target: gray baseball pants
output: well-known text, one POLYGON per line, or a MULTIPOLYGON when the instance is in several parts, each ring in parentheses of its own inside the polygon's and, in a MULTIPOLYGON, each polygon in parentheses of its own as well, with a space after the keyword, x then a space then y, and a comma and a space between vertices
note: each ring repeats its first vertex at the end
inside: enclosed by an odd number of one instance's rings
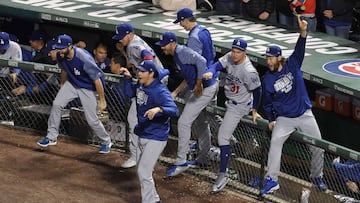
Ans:
POLYGON ((138 147, 138 141, 139 137, 134 133, 134 129, 138 122, 137 116, 136 103, 136 98, 132 98, 131 100, 131 104, 129 109, 127 118, 129 126, 129 130, 130 146, 129 145, 130 153, 130 160, 136 160, 136 154, 138 147))
MULTIPOLYGON (((300 116, 295 118, 281 117, 281 116, 276 119, 276 123, 274 128, 273 128, 270 146, 268 157, 268 169, 267 176, 270 176, 273 180, 277 181, 280 171, 281 157, 283 145, 290 135, 290 134, 296 130, 303 132, 307 134, 316 138, 321 139, 321 134, 319 128, 310 108, 304 114, 300 116)), ((314 178, 317 177, 321 177, 323 174, 324 150, 310 145, 308 146, 312 154, 310 174, 310 177, 314 178)))
POLYGON ((196 125, 195 132, 199 141, 199 145, 200 153, 198 159, 199 162, 203 162, 206 161, 208 152, 210 149, 211 140, 211 136, 209 124, 204 114, 200 114, 203 110, 213 99, 217 91, 218 87, 218 83, 215 83, 214 85, 204 88, 202 96, 198 97, 188 90, 185 94, 185 99, 186 103, 177 124, 178 126, 178 147, 177 158, 175 164, 176 165, 184 164, 187 160, 186 159, 187 152, 189 151, 189 143, 191 135, 191 129, 193 122, 195 127, 196 125), (196 124, 194 122, 196 118, 196 124))
POLYGON ((141 188, 142 203, 152 203, 156 202, 160 200, 160 198, 157 192, 152 174, 156 163, 160 155, 164 149, 168 141, 162 141, 140 138, 139 137, 138 144, 138 149, 136 153, 137 171, 138 176, 141 188))
POLYGON ((100 138, 103 144, 110 144, 111 140, 109 135, 105 129, 103 125, 99 119, 97 113, 97 105, 96 92, 83 88, 75 88, 70 82, 66 81, 57 94, 52 106, 50 116, 48 120, 48 124, 47 137, 52 140, 56 140, 58 136, 59 132, 59 128, 61 120, 61 111, 68 103, 74 99, 79 97, 84 111, 85 117, 89 126, 90 126, 96 136, 100 138))

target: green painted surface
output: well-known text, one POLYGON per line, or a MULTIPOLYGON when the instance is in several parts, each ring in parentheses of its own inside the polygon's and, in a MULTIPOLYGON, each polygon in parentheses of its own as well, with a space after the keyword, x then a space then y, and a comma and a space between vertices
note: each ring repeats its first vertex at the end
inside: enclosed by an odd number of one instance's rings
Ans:
MULTIPOLYGON (((136 33, 141 36, 159 38, 160 34, 165 31, 174 31, 179 37, 179 42, 184 44, 187 33, 178 25, 171 23, 176 17, 176 12, 167 12, 146 3, 139 1, 125 1, 75 0, 3 0, 0 3, 0 14, 9 15, 37 20, 40 21, 44 20, 110 31, 115 31, 115 25, 121 22, 129 22, 133 24, 136 33)), ((253 61, 262 65, 266 65, 264 58, 261 54, 265 52, 267 46, 271 44, 276 44, 282 47, 285 56, 291 53, 295 44, 298 34, 283 28, 258 23, 234 17, 207 12, 208 13, 196 13, 198 23, 204 25, 210 30, 217 52, 224 53, 228 51, 232 41, 236 37, 242 37, 248 41, 248 54, 253 61)), ((360 44, 352 41, 329 36, 323 33, 309 33, 307 44, 306 55, 303 65, 304 78, 327 87, 335 89, 360 98, 360 76, 357 78, 351 78, 332 74, 323 70, 323 65, 329 62, 346 59, 359 59, 360 55, 359 50, 360 44)))

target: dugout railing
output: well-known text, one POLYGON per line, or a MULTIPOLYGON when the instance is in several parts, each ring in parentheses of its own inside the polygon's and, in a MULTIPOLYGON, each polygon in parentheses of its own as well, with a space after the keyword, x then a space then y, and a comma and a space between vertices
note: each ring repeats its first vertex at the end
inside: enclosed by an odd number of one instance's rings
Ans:
MULTIPOLYGON (((270 133, 267 127, 268 122, 262 119, 258 120, 256 124, 252 123, 251 118, 247 116, 242 119, 234 133, 231 141, 232 149, 232 157, 230 161, 228 174, 230 178, 227 188, 244 193, 267 202, 298 202, 303 188, 311 190, 309 202, 340 202, 346 199, 356 202, 360 195, 349 190, 343 181, 336 173, 332 163, 334 158, 340 156, 342 161, 350 159, 360 163, 360 153, 327 141, 316 139, 299 132, 293 133, 283 147, 281 170, 279 180, 281 189, 271 195, 260 196, 258 189, 247 186, 252 179, 257 176, 263 177, 266 172, 267 155, 270 139, 270 133), (309 179, 310 167, 310 155, 307 145, 312 145, 325 149, 324 178, 330 189, 325 192, 317 191, 309 179)), ((59 88, 58 78, 59 70, 56 66, 0 59, 0 66, 5 67, 9 66, 21 68, 23 73, 18 75, 15 85, 7 74, 0 77, 0 116, 1 124, 12 126, 16 128, 36 130, 42 135, 46 135, 47 121, 52 103, 59 88)), ((99 115, 112 137, 114 147, 124 150, 128 149, 129 140, 126 120, 129 101, 121 91, 123 80, 120 76, 106 74, 106 87, 107 113, 99 115)), ((211 133, 211 149, 206 152, 209 158, 208 165, 190 169, 186 172, 206 181, 214 182, 219 165, 219 159, 220 151, 217 145, 217 130, 222 121, 224 109, 213 104, 209 104, 203 116, 208 120, 211 133)), ((90 144, 98 144, 98 140, 93 135, 83 116, 80 102, 76 100, 68 105, 63 112, 60 132, 63 136, 81 141, 90 144)), ((177 149, 177 135, 176 120, 172 121, 171 135, 160 161, 164 165, 169 166, 174 163, 177 149)), ((195 132, 193 133, 189 147, 188 159, 196 159, 200 152, 195 132)), ((180 109, 184 102, 180 97, 176 99, 180 109)), ((193 128, 198 128, 195 124, 193 128)))

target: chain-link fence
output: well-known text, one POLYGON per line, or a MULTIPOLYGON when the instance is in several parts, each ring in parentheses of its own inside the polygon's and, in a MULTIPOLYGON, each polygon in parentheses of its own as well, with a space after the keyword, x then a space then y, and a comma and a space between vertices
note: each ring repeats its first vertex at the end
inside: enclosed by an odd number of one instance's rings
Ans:
MULTIPOLYGON (((228 188, 246 193, 251 196, 267 201, 280 202, 298 202, 304 188, 310 191, 309 202, 346 202, 340 198, 349 200, 353 197, 353 202, 360 198, 360 193, 351 191, 347 186, 343 176, 336 171, 333 160, 340 156, 341 163, 351 159, 360 164, 360 153, 322 140, 318 140, 297 132, 293 133, 284 146, 282 155, 281 172, 279 178, 280 190, 271 195, 261 196, 258 188, 252 188, 247 185, 256 176, 263 177, 266 172, 266 166, 267 156, 270 139, 270 133, 267 129, 267 120, 258 120, 257 124, 253 124, 249 117, 245 117, 238 125, 231 140, 232 153, 228 173, 231 180, 228 184, 228 188), (325 149, 324 178, 329 188, 326 192, 319 192, 310 182, 310 153, 307 145, 313 145, 325 149)), ((45 136, 47 127, 47 120, 50 113, 51 105, 59 88, 58 74, 60 70, 53 66, 38 64, 0 60, 0 66, 12 66, 24 69, 23 73, 18 75, 15 85, 9 75, 2 75, 0 82, 0 97, 1 101, 0 108, 0 119, 2 124, 11 125, 16 127, 36 130, 45 136)), ((114 147, 127 149, 129 140, 127 130, 127 112, 129 105, 129 100, 124 95, 122 78, 106 73, 106 88, 107 112, 99 115, 112 137, 114 147)), ((210 159, 206 164, 196 168, 190 168, 188 172, 210 182, 214 182, 219 169, 220 151, 217 141, 218 129, 222 121, 224 109, 211 104, 207 107, 204 116, 208 122, 211 134, 210 150, 203 152, 210 159)), ((74 100, 63 110, 60 134, 64 135, 86 143, 98 144, 98 140, 92 133, 84 118, 79 100, 74 100)), ((177 133, 176 120, 173 119, 170 139, 166 148, 160 159, 161 163, 169 166, 175 162, 177 148, 177 133)), ((196 133, 192 133, 188 156, 188 160, 194 160, 201 155, 196 133)), ((180 107, 185 102, 178 98, 177 102, 180 107)), ((360 171, 354 172, 353 176, 359 175, 360 171)))

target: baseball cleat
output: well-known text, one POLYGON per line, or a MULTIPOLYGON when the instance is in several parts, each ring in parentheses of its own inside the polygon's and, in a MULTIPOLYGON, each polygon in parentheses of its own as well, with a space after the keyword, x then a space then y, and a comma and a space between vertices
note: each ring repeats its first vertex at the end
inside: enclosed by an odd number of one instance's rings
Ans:
POLYGON ((41 147, 46 147, 50 145, 56 145, 57 143, 57 141, 55 140, 50 140, 50 139, 46 137, 42 139, 37 142, 37 144, 41 147))
POLYGON ((311 180, 313 184, 315 184, 318 190, 321 191, 325 191, 327 190, 327 186, 324 181, 322 177, 315 177, 317 178, 312 178, 311 180))
POLYGON ((112 145, 112 143, 108 143, 110 144, 103 144, 100 148, 99 153, 104 154, 105 154, 109 153, 112 145))
POLYGON ((121 167, 124 168, 131 168, 135 166, 136 166, 136 161, 131 159, 130 159, 126 160, 126 161, 122 163, 121 167))
POLYGON ((215 192, 219 192, 221 190, 225 187, 229 180, 226 173, 219 173, 215 183, 213 186, 212 191, 215 192))
POLYGON ((280 187, 277 181, 272 180, 272 178, 268 176, 267 176, 265 180, 265 185, 263 187, 260 191, 261 194, 268 194, 272 193, 280 188, 280 187))
POLYGON ((189 168, 189 165, 186 163, 179 165, 174 165, 173 167, 166 171, 166 175, 167 177, 176 176, 185 171, 189 168))

